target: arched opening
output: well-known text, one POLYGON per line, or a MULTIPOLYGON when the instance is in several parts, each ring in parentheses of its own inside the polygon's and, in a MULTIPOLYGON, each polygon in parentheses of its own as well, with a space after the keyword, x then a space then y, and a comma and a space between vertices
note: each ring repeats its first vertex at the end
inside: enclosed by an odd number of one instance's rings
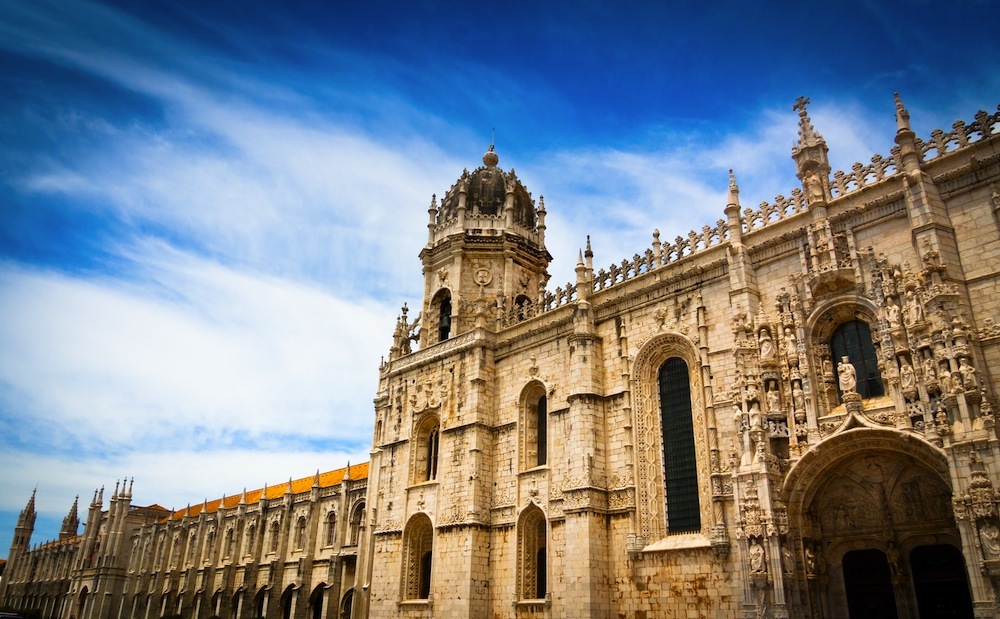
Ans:
POLYGON ((340 604, 340 619, 351 619, 353 604, 353 589, 349 589, 344 595, 340 604))
POLYGON ((690 388, 690 378, 687 363, 679 357, 673 357, 666 360, 659 368, 658 375, 666 503, 666 516, 668 533, 696 532, 701 529, 697 469, 690 388))
POLYGON ((449 291, 443 290, 438 296, 436 306, 438 317, 438 342, 448 340, 451 334, 452 308, 451 295, 449 291))
POLYGON ((520 599, 525 600, 545 599, 547 592, 547 522, 544 514, 537 506, 531 505, 522 514, 518 528, 518 592, 520 599))
POLYGON ((242 604, 244 597, 244 591, 240 588, 232 597, 231 601, 232 607, 231 605, 232 612, 231 617, 234 619, 240 619, 242 612, 242 604))
POLYGON ((335 511, 330 511, 326 519, 326 527, 325 542, 327 546, 333 546, 336 538, 336 533, 337 515, 335 511))
POLYGON ((311 619, 323 619, 324 596, 326 585, 322 583, 315 587, 309 599, 309 615, 311 619))
POLYGON ((269 545, 270 552, 277 552, 279 544, 280 532, 280 527, 279 522, 276 520, 271 523, 270 528, 270 547, 269 545))
POLYGON ((403 582, 403 598, 409 600, 428 599, 430 595, 433 558, 433 527, 429 518, 424 514, 416 514, 409 522, 404 533, 403 582))
POLYGON ((350 532, 350 544, 354 546, 358 545, 360 539, 361 529, 363 525, 365 510, 365 504, 362 502, 355 507, 352 514, 350 532))
POLYGON ((945 544, 916 547, 910 554, 910 564, 920 617, 932 617, 945 619, 973 617, 973 608, 964 559, 958 548, 945 544))
POLYGON ((524 470, 547 464, 547 427, 548 423, 547 398, 545 387, 541 383, 535 382, 526 387, 521 399, 520 432, 520 468, 524 470))
MULTIPOLYGON (((961 539, 952 509, 952 492, 947 460, 942 452, 930 444, 892 430, 855 428, 826 439, 820 449, 808 451, 790 470, 782 491, 787 506, 790 529, 800 536, 804 571, 792 586, 801 587, 797 598, 828 609, 829 617, 896 617, 896 613, 917 607, 920 594, 918 580, 940 578, 965 586, 961 556, 948 571, 948 577, 920 575, 921 546, 942 544, 955 548, 960 547, 961 539), (908 573, 908 557, 912 563, 912 575, 908 573)), ((790 608, 792 616, 809 614, 807 607, 790 608)))
POLYGON ((867 618, 876 619, 885 619, 897 617, 893 586, 890 579, 890 567, 885 553, 876 549, 850 551, 844 555, 842 562, 844 583, 850 618, 855 619, 867 618))
POLYGON ((280 600, 280 604, 282 615, 282 619, 291 619, 296 591, 293 585, 289 585, 283 593, 280 600))
POLYGON ((262 619, 266 617, 268 592, 267 589, 262 587, 257 593, 254 600, 254 619, 262 619))
POLYGON ((296 528, 295 547, 300 550, 305 548, 307 532, 307 525, 305 517, 300 517, 297 522, 296 528))
POLYGON ((415 430, 414 455, 415 460, 412 467, 413 483, 419 483, 436 479, 438 470, 440 433, 440 424, 436 415, 431 414, 425 416, 418 424, 415 430))

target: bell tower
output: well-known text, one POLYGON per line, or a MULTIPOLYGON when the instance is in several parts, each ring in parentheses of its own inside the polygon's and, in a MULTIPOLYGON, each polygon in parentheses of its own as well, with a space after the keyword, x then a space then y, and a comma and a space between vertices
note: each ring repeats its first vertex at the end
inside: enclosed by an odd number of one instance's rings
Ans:
POLYGON ((495 330, 498 311, 532 315, 548 277, 547 267, 552 258, 544 246, 545 220, 544 199, 540 197, 537 205, 513 170, 506 172, 497 166, 499 159, 492 144, 483 156, 483 165, 470 173, 467 168, 439 202, 433 197, 429 209, 428 242, 420 254, 425 280, 424 298, 421 317, 420 347, 430 346, 480 326, 495 330))

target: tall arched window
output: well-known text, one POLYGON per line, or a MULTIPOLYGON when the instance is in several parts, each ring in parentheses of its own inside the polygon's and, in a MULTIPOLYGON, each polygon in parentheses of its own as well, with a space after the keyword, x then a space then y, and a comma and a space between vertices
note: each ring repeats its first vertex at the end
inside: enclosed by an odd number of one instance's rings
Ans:
POLYGON ((522 404, 520 440, 521 444, 520 467, 524 470, 547 464, 547 426, 548 422, 547 399, 545 388, 539 383, 535 383, 528 388, 522 398, 522 404))
POLYGON ((415 438, 413 447, 411 471, 412 483, 420 483, 437 479, 440 439, 440 423, 436 415, 430 414, 423 417, 415 428, 414 433, 415 438))
POLYGON ((333 545, 336 538, 336 530, 337 516, 336 512, 331 511, 328 515, 326 521, 326 545, 331 546, 333 545))
POLYGON ((403 598, 409 600, 428 599, 430 595, 431 575, 433 559, 433 527, 428 517, 423 514, 418 514, 413 517, 408 525, 404 534, 403 581, 403 598))
POLYGON ((701 529, 698 493, 698 484, 689 373, 687 364, 680 357, 671 357, 658 370, 666 507, 667 533, 697 532, 701 529))
POLYGON ((245 554, 250 556, 254 551, 256 528, 255 524, 251 524, 247 529, 245 554))
MULTIPOLYGON (((878 360, 869 325, 860 319, 842 323, 833 333, 830 340, 830 347, 834 368, 834 376, 838 376, 838 368, 845 356, 854 367, 857 379, 856 391, 865 399, 884 395, 884 389, 878 367, 878 360)), ((838 394, 843 398, 838 385, 838 394)))
POLYGON ((295 545, 296 549, 304 549, 306 542, 306 517, 300 517, 297 522, 296 531, 296 543, 295 545))
POLYGON ((545 599, 547 592, 547 523, 543 512, 535 506, 530 506, 522 514, 517 536, 518 550, 518 594, 520 599, 525 600, 545 599))
POLYGON ((280 527, 279 522, 276 520, 271 523, 270 529, 270 545, 269 547, 271 552, 277 552, 279 543, 280 527))
POLYGON ((364 503, 361 503, 354 509, 351 520, 350 537, 350 542, 352 546, 356 546, 359 543, 361 530, 363 523, 365 511, 365 507, 364 503))

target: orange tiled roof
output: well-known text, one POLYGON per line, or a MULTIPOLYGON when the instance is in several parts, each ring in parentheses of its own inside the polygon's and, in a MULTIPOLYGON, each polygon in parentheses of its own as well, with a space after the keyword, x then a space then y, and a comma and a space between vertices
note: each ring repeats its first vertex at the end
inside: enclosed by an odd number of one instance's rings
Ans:
POLYGON ((58 539, 45 542, 39 545, 37 549, 53 548, 66 545, 73 545, 79 543, 82 538, 82 535, 76 535, 65 539, 58 539))
MULTIPOLYGON (((192 505, 188 508, 174 511, 166 520, 180 519, 186 516, 198 516, 203 510, 207 513, 213 513, 222 508, 232 508, 238 506, 242 499, 242 492, 221 498, 192 505)), ((319 474, 319 488, 325 488, 340 484, 345 476, 346 467, 319 474)), ((316 474, 291 481, 291 493, 296 494, 309 491, 312 487, 316 480, 316 474)), ((274 485, 267 485, 266 490, 266 499, 273 499, 283 496, 289 489, 289 481, 274 485)), ((367 479, 370 464, 366 462, 350 466, 350 476, 351 480, 367 479)), ((246 496, 245 502, 247 505, 258 503, 261 499, 265 488, 260 488, 253 490, 245 490, 246 496)))

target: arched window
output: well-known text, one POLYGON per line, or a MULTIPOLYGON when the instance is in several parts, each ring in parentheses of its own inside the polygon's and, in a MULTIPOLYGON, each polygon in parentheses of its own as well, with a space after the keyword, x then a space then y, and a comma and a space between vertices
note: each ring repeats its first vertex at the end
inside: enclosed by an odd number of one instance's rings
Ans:
POLYGON ((359 544, 361 529, 363 525, 365 510, 365 504, 362 502, 354 509, 351 520, 350 539, 350 545, 355 546, 359 544))
POLYGON ((326 521, 326 535, 325 537, 327 546, 333 546, 336 538, 336 530, 337 516, 336 512, 331 511, 328 515, 326 521))
POLYGON ((547 525, 545 517, 542 511, 532 505, 523 512, 518 528, 518 590, 519 598, 523 600, 545 599, 547 592, 547 525))
POLYGON ((658 370, 666 507, 667 533, 695 532, 701 529, 698 493, 698 483, 689 374, 687 363, 679 357, 671 357, 658 370))
MULTIPOLYGON (((830 349, 834 367, 834 376, 838 376, 838 368, 845 356, 854 367, 857 379, 856 391, 864 400, 883 395, 884 390, 878 366, 877 355, 868 324, 861 320, 853 320, 842 324, 835 329, 830 340, 830 349)), ((838 395, 843 399, 838 384, 838 395)))
POLYGON ((440 434, 440 426, 438 418, 434 415, 428 415, 417 425, 414 452, 415 459, 413 463, 413 483, 419 483, 436 479, 438 470, 440 434))
POLYGON ((300 517, 297 522, 296 531, 296 549, 304 549, 306 542, 306 517, 300 517))
POLYGON ((430 590, 433 556, 433 527, 428 517, 423 514, 417 514, 411 520, 404 534, 403 581, 403 599, 412 600, 428 599, 430 595, 430 590))
POLYGON ((269 545, 270 552, 277 552, 279 543, 280 528, 279 524, 280 523, 276 520, 271 523, 270 528, 270 547, 269 545))
POLYGON ((206 537, 206 541, 204 551, 204 562, 212 562, 214 558, 214 547, 216 535, 214 530, 211 530, 206 537))
POLYGON ((521 430, 520 434, 521 450, 520 458, 522 471, 547 464, 547 425, 548 421, 547 398, 544 387, 539 383, 535 383, 527 389, 522 399, 521 430))
POLYGON ((253 523, 248 527, 247 534, 245 553, 247 555, 253 554, 254 550, 256 527, 253 523))
POLYGON ((441 300, 439 307, 439 326, 438 330, 439 336, 439 341, 445 341, 450 337, 451 331, 451 320, 452 308, 450 294, 441 300))

